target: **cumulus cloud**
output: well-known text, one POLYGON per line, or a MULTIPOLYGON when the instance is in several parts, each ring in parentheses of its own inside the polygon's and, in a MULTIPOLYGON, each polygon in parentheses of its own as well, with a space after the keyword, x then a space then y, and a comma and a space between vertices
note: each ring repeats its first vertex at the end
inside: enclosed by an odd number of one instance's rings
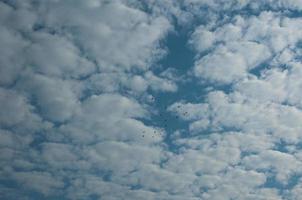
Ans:
POLYGON ((55 1, 17 0, 13 1, 0 1, 0 43, 2 47, 0 57, 0 194, 4 199, 175 199, 183 200, 212 199, 298 199, 302 188, 300 183, 302 155, 300 144, 302 127, 301 74, 301 18, 294 13, 301 10, 301 2, 296 0, 276 1, 265 0, 261 1, 215 0, 152 1, 121 0, 55 1), (169 48, 192 53, 191 67, 179 69, 175 66, 166 66, 162 59, 170 53, 169 59, 174 59, 173 51, 169 48), (171 31, 177 33, 175 37, 188 46, 174 46, 169 44, 171 31))
POLYGON ((264 65, 271 58, 272 54, 279 54, 287 48, 294 47, 301 38, 296 33, 300 31, 295 28, 299 27, 299 19, 293 19, 286 17, 282 17, 278 14, 270 12, 263 12, 258 17, 254 16, 245 18, 240 16, 235 16, 232 22, 219 27, 215 27, 215 31, 210 31, 211 27, 206 27, 202 26, 197 28, 192 35, 191 43, 197 51, 201 53, 207 50, 211 52, 196 61, 194 71, 196 76, 207 79, 214 82, 223 83, 231 83, 239 79, 247 76, 249 71, 258 67, 263 63, 264 65))

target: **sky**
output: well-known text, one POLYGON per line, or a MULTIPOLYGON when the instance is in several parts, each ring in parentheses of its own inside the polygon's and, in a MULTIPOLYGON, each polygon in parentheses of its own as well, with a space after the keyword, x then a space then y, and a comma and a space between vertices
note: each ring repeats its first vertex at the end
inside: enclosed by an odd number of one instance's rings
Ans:
POLYGON ((302 0, 75 0, 0 0, 0 200, 7 200, 142 200, 300 200, 302 193, 302 0))

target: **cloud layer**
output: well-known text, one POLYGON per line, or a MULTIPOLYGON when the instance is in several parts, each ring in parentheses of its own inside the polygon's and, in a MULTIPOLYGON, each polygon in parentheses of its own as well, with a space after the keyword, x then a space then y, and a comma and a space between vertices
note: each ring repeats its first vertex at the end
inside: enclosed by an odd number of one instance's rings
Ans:
POLYGON ((0 1, 0 42, 1 46, 0 67, 0 199, 137 199, 188 200, 209 199, 213 200, 232 199, 299 199, 302 193, 301 185, 302 163, 301 138, 302 124, 301 77, 302 73, 301 56, 301 2, 297 0, 275 1, 218 1, 195 0, 167 1, 98 0, 76 1, 56 1, 17 0, 13 1, 0 1), (171 36, 183 39, 186 45, 179 50, 194 53, 191 67, 181 69, 177 66, 165 66, 164 59, 176 59, 168 42, 171 36), (196 94, 196 98, 189 98, 192 94, 196 94))

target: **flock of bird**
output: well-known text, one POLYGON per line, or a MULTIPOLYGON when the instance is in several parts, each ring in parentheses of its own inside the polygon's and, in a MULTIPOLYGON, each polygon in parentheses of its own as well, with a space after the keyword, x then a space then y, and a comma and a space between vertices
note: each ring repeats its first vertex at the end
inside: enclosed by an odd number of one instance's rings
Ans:
MULTIPOLYGON (((168 127, 168 119, 164 117, 162 113, 159 113, 159 115, 161 119, 161 123, 165 129, 168 127)), ((152 138, 154 138, 154 136, 158 133, 160 136, 161 132, 154 130, 153 133, 152 138)), ((145 137, 146 133, 146 132, 144 129, 142 132, 142 137, 145 137)), ((186 111, 182 113, 184 115, 182 116, 187 116, 188 114, 188 112, 186 111)), ((177 115, 176 114, 175 119, 179 119, 179 116, 177 115)), ((150 99, 153 101, 155 101, 155 98, 153 97, 150 99)), ((179 105, 176 107, 179 109, 182 107, 179 105)))

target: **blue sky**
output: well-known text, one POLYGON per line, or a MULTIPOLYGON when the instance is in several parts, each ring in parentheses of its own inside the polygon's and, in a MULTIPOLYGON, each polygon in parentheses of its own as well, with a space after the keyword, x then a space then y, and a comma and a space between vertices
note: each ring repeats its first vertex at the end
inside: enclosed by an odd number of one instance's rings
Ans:
POLYGON ((302 4, 300 0, 174 0, 117 0, 57 1, 17 0, 8 1, 0 0, 0 164, 0 200, 38 199, 141 200, 298 200, 302 194, 302 66, 301 62, 302 52, 302 4))

